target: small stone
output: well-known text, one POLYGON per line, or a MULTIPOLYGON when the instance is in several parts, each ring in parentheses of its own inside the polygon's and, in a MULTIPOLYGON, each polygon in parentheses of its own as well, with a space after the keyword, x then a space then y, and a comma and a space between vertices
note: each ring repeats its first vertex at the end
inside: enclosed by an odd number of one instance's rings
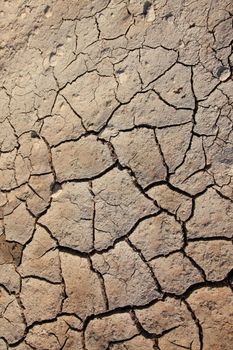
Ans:
POLYGON ((31 130, 31 137, 34 138, 39 138, 39 136, 37 132, 33 130, 32 132, 31 130))
POLYGON ((216 73, 216 74, 220 81, 224 82, 225 81, 231 76, 231 70, 227 67, 221 66, 217 68, 216 73))
POLYGON ((144 4, 143 9, 143 13, 147 22, 153 22, 155 19, 155 13, 153 4, 148 1, 147 0, 144 4))

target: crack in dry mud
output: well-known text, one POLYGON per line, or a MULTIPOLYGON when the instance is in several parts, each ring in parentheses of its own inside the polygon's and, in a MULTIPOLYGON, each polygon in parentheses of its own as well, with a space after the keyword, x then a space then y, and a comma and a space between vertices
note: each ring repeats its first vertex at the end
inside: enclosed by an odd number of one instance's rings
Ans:
POLYGON ((180 350, 232 350, 233 346, 233 131, 232 35, 233 5, 231 0, 174 1, 108 0, 67 1, 63 0, 33 0, 13 2, 4 0, 0 12, 1 43, 0 48, 1 89, 0 98, 0 350, 180 350))

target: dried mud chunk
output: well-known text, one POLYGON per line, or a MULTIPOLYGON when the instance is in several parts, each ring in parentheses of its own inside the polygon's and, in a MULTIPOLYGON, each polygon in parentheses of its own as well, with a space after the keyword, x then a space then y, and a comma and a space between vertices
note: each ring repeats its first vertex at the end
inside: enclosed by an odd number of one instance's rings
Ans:
POLYGON ((54 71, 54 78, 55 76, 57 81, 62 87, 61 81, 63 77, 65 69, 71 61, 75 60, 76 55, 75 54, 76 43, 76 38, 74 34, 75 30, 75 23, 77 22, 71 21, 62 21, 62 22, 58 29, 56 33, 57 37, 57 42, 51 47, 47 56, 43 61, 43 65, 47 73, 50 73, 49 66, 53 67, 54 71))
POLYGON ((23 185, 28 182, 30 178, 30 174, 32 171, 29 155, 27 155, 25 156, 18 152, 17 156, 16 157, 14 167, 16 168, 14 169, 16 185, 19 186, 23 185))
POLYGON ((13 150, 17 145, 17 139, 14 133, 14 131, 12 127, 8 121, 6 119, 4 122, 0 123, 0 151, 3 152, 9 152, 13 150))
POLYGON ((152 84, 154 88, 160 94, 162 98, 170 104, 178 108, 184 108, 193 109, 195 106, 195 102, 191 86, 191 71, 190 67, 186 67, 178 63, 174 66, 152 84))
POLYGON ((20 288, 20 276, 17 272, 14 265, 12 264, 0 264, 0 285, 3 285, 10 293, 19 292, 20 288))
POLYGON ((170 67, 175 63, 177 58, 177 54, 173 51, 167 50, 161 47, 154 49, 146 47, 138 50, 139 51, 133 51, 128 54, 125 59, 118 63, 114 66, 115 70, 115 74, 118 82, 117 95, 119 100, 123 102, 128 102, 131 97, 137 92, 139 92, 142 88, 146 88, 149 84, 153 82, 159 77, 170 67))
POLYGON ((8 346, 6 342, 2 339, 0 339, 0 350, 8 350, 8 346))
POLYGON ((128 4, 128 8, 130 12, 135 14, 135 10, 138 11, 139 9, 139 16, 134 16, 134 22, 129 28, 125 37, 127 40, 127 48, 128 50, 132 49, 141 48, 143 43, 145 39, 145 33, 148 27, 150 27, 151 23, 144 20, 145 19, 141 16, 143 4, 144 1, 139 0, 143 3, 138 2, 134 5, 138 6, 139 4, 139 8, 137 9, 131 7, 132 3, 132 1, 128 4))
POLYGON ((224 105, 227 106, 227 96, 223 94, 220 90, 217 89, 211 93, 210 96, 199 104, 197 112, 195 118, 196 123, 194 126, 194 131, 198 133, 198 134, 202 134, 210 136, 212 135, 216 135, 218 131, 218 127, 217 123, 220 116, 223 111, 224 113, 224 105))
POLYGON ((195 195, 205 190, 209 185, 213 183, 213 178, 209 173, 205 171, 206 163, 206 156, 203 147, 202 140, 199 138, 194 136, 192 140, 191 146, 186 153, 185 158, 183 163, 178 167, 173 175, 171 175, 170 182, 171 184, 180 189, 187 192, 192 195, 195 195))
POLYGON ((153 340, 142 337, 144 336, 138 335, 140 336, 135 336, 133 339, 124 341, 121 343, 117 344, 113 344, 111 348, 113 350, 153 350, 155 349, 154 344, 155 344, 153 340))
MULTIPOLYGON (((122 60, 127 56, 128 52, 126 49, 127 45, 127 38, 124 36, 111 40, 103 39, 98 41, 87 47, 84 51, 86 55, 88 55, 89 60, 87 61, 85 60, 86 67, 90 70, 94 70, 97 69, 99 75, 103 75, 109 76, 113 75, 113 65, 117 64, 121 60, 122 60)), ((115 89, 117 86, 115 84, 115 89)))
POLYGON ((97 314, 106 310, 105 302, 100 280, 98 276, 95 272, 91 270, 91 266, 87 259, 76 256, 66 253, 60 253, 62 274, 65 282, 65 289, 67 297, 64 301, 63 306, 63 312, 76 313, 80 317, 84 319, 89 316, 93 314, 97 314))
MULTIPOLYGON (((157 3, 155 7, 156 20, 152 24, 147 30, 145 36, 144 44, 154 48, 162 45, 169 49, 174 49, 178 47, 181 37, 182 39, 183 34, 180 29, 175 23, 174 19, 173 8, 170 9, 170 6, 165 6, 163 10, 157 9, 157 3)), ((163 1, 162 4, 163 7, 163 1)), ((176 7, 176 2, 175 5, 176 7)))
POLYGON ((189 197, 176 191, 171 189, 166 185, 162 185, 153 187, 147 191, 147 193, 150 197, 154 199, 158 205, 160 207, 169 211, 170 213, 175 214, 177 219, 182 221, 186 221, 191 216, 192 210, 192 199, 189 197))
POLYGON ((137 328, 129 314, 125 312, 117 313, 113 315, 95 319, 90 321, 86 329, 85 335, 86 349, 89 350, 107 350, 110 343, 117 341, 123 341, 131 338, 138 333, 137 328))
POLYGON ((2 212, 4 215, 5 216, 11 215, 17 207, 21 206, 20 205, 25 203, 27 198, 31 192, 31 191, 26 184, 25 185, 18 187, 6 193, 6 197, 7 201, 3 206, 2 208, 2 212))
POLYGON ((140 63, 139 72, 145 87, 162 75, 176 62, 177 58, 177 53, 171 50, 167 50, 161 47, 153 49, 154 48, 146 48, 140 49, 140 63))
POLYGON ((67 100, 78 115, 80 115, 86 128, 89 130, 93 130, 97 131, 102 128, 118 104, 115 98, 115 91, 117 84, 114 77, 107 77, 99 76, 97 72, 92 72, 86 74, 79 78, 73 83, 65 87, 62 93, 67 100), (85 85, 85 89, 83 88, 85 85))
POLYGON ((216 281, 224 279, 231 270, 233 266, 233 247, 232 242, 228 241, 220 240, 216 240, 212 241, 205 241, 189 242, 186 248, 186 252, 189 256, 193 258, 194 260, 205 272, 207 280, 216 281))
POLYGON ((65 350, 77 350, 77 349, 81 350, 85 350, 84 347, 83 341, 83 337, 82 333, 74 331, 75 330, 69 330, 67 333, 67 339, 63 348, 65 350))
POLYGON ((113 116, 109 122, 108 127, 116 130, 122 130, 132 128, 136 125, 136 126, 145 125, 145 124, 157 127, 162 127, 169 126, 175 124, 181 124, 192 120, 192 111, 186 110, 185 109, 177 110, 173 107, 168 105, 161 100, 155 92, 150 91, 145 93, 139 93, 127 104, 123 105, 115 111, 113 116))
POLYGON ((109 149, 107 145, 98 140, 95 136, 91 135, 91 136, 84 137, 77 141, 72 141, 62 144, 57 147, 52 149, 52 153, 53 163, 57 177, 59 182, 75 179, 90 179, 102 173, 113 164, 113 160, 109 149), (64 158, 64 154, 66 155, 64 158))
POLYGON ((192 343, 192 350, 200 350, 200 344, 197 326, 195 324, 190 313, 184 303, 172 298, 167 298, 163 301, 160 301, 146 309, 136 311, 136 316, 144 329, 151 334, 160 335, 164 334, 159 340, 159 348, 162 350, 175 350, 181 348, 189 348, 192 343))
POLYGON ((185 155, 190 143, 191 137, 192 124, 188 122, 188 124, 161 129, 157 129, 156 132, 157 139, 163 153, 165 161, 168 167, 170 173, 174 172, 176 168, 180 165, 185 157, 185 155))
MULTIPOLYGON (((76 2, 71 6, 69 11, 70 11, 69 15, 72 16, 76 16, 78 13, 78 18, 81 19, 84 17, 91 17, 100 12, 107 7, 108 3, 109 3, 108 0, 94 0, 90 3, 85 3, 81 2, 77 4, 76 2), (77 7, 78 4, 78 9, 77 7)), ((61 9, 63 10, 63 2, 62 5, 61 9)))
POLYGON ((60 265, 59 257, 56 248, 56 243, 49 235, 43 227, 37 226, 37 227, 32 240, 25 248, 23 252, 21 264, 18 268, 19 273, 24 277, 30 276, 34 276, 44 278, 51 282, 57 283, 61 282, 60 265))
POLYGON ((118 63, 114 65, 115 74, 117 81, 117 88, 116 93, 117 97, 122 103, 126 103, 130 101, 130 100, 135 94, 141 90, 142 86, 140 76, 138 72, 139 62, 139 51, 130 51, 127 56, 118 63))
POLYGON ((233 204, 228 200, 221 197, 216 191, 212 189, 208 189, 206 192, 195 200, 195 205, 194 214, 190 221, 187 224, 188 238, 207 237, 212 237, 223 236, 231 238, 232 237, 233 217, 233 204))
POLYGON ((78 36, 77 49, 78 52, 83 52, 85 48, 86 48, 93 43, 98 40, 98 33, 97 24, 94 16, 89 18, 83 18, 80 20, 76 22, 75 31, 78 36))
POLYGON ((210 93, 212 92, 219 83, 219 79, 215 78, 213 75, 213 73, 208 70, 200 63, 193 67, 193 87, 195 95, 198 100, 202 100, 208 97, 210 93))
POLYGON ((133 18, 131 16, 128 11, 125 3, 123 2, 124 3, 112 4, 111 4, 99 14, 97 15, 97 19, 101 36, 102 37, 108 39, 113 39, 121 35, 124 35, 129 27, 133 22, 133 18), (114 21, 114 27, 112 24, 114 21))
POLYGON ((28 211, 24 203, 21 203, 11 214, 4 217, 6 240, 13 241, 14 241, 21 244, 25 244, 31 237, 33 233, 34 229, 35 220, 32 216, 28 211))
POLYGON ((224 191, 224 184, 228 189, 228 194, 233 189, 232 182, 231 184, 232 179, 233 159, 232 155, 233 153, 233 149, 231 139, 233 135, 231 136, 233 129, 232 122, 229 123, 229 117, 225 119, 226 125, 224 122, 223 118, 219 119, 218 124, 218 133, 219 137, 223 137, 223 140, 217 140, 213 143, 213 139, 205 142, 205 147, 207 159, 208 164, 211 164, 211 167, 209 171, 213 177, 215 181, 216 186, 219 191, 224 191), (221 123, 224 125, 221 128, 221 123), (224 137, 225 133, 226 137, 224 137))
MULTIPOLYGON (((222 83, 220 88, 223 93, 224 94, 226 95, 228 100, 230 104, 231 105, 233 101, 233 97, 232 86, 233 77, 227 81, 223 84, 222 83)), ((233 54, 231 59, 232 61, 233 59, 233 54)))
POLYGON ((7 203, 7 194, 0 190, 0 216, 1 220, 3 216, 3 208, 7 203))
POLYGON ((62 96, 58 96, 55 105, 53 109, 53 116, 45 118, 43 122, 43 126, 41 130, 41 135, 45 137, 45 138, 51 146, 55 146, 62 142, 74 139, 78 139, 85 131, 82 125, 81 119, 75 114, 62 96))
POLYGON ((16 150, 12 150, 14 151, 6 153, 1 153, 0 160, 0 186, 1 190, 9 190, 17 186, 17 182, 15 176, 14 165, 15 167, 16 150))
MULTIPOLYGON (((29 331, 26 337, 26 343, 32 347, 30 348, 35 348, 38 350, 42 350, 46 349, 53 350, 57 350, 61 348, 68 349, 66 346, 68 341, 70 343, 72 335, 69 324, 69 319, 75 318, 73 316, 60 316, 54 321, 45 323, 40 325, 36 325, 31 329, 29 331)), ((81 342, 81 333, 75 332, 77 336, 75 340, 77 341, 76 345, 76 349, 82 349, 81 342)), ((75 350, 74 346, 69 348, 75 350)))
POLYGON ((173 251, 181 248, 183 244, 183 236, 182 229, 178 222, 172 217, 163 213, 157 216, 149 218, 140 222, 129 238, 132 243, 141 251, 144 257, 148 260, 160 255, 165 255, 173 251))
POLYGON ((230 350, 232 349, 233 339, 233 335, 232 331, 233 327, 233 295, 231 290, 227 287, 214 288, 204 287, 193 292, 188 298, 188 302, 200 323, 203 331, 203 350, 215 349, 230 350))
POLYGON ((25 327, 22 311, 14 295, 11 295, 6 292, 5 289, 0 287, 0 324, 1 336, 10 344, 15 343, 21 339, 24 335, 25 327))
POLYGON ((34 278, 26 278, 22 280, 22 287, 20 295, 21 300, 24 307, 24 314, 26 319, 27 325, 30 325, 37 321, 42 321, 50 319, 56 317, 60 311, 63 298, 63 289, 62 285, 54 284, 41 280, 34 278))
POLYGON ((166 171, 160 151, 155 139, 154 131, 143 128, 139 128, 129 132, 120 133, 117 137, 110 139, 114 147, 120 163, 124 166, 126 165, 132 169, 138 181, 144 188, 153 182, 164 180, 166 176, 166 171))
POLYGON ((229 18, 224 21, 220 21, 219 24, 216 25, 214 29, 214 35, 216 40, 215 45, 217 49, 219 49, 223 47, 226 47, 231 45, 232 37, 232 18, 229 18))
POLYGON ((0 117, 0 121, 1 123, 6 119, 9 114, 9 105, 10 97, 7 93, 5 89, 2 88, 0 91, 0 102, 1 106, 0 117))
MULTIPOLYGON (((39 175, 51 172, 50 157, 49 151, 47 146, 43 139, 37 137, 33 138, 31 133, 26 133, 19 138, 19 142, 20 146, 18 151, 18 155, 22 157, 22 162, 29 160, 28 166, 32 175, 39 175)), ((25 169, 22 167, 20 170, 20 162, 17 170, 17 163, 16 166, 16 177, 21 178, 22 176, 21 171, 23 171, 23 175, 26 177, 25 169)))
POLYGON ((50 230, 53 237, 58 240, 58 243, 62 246, 69 247, 84 252, 88 252, 93 249, 93 226, 92 222, 94 213, 94 203, 87 183, 65 183, 59 191, 53 194, 53 199, 50 207, 46 213, 40 218, 39 222, 44 225, 50 230))
POLYGON ((13 264, 17 266, 19 265, 21 259, 22 251, 22 247, 20 244, 13 242, 7 242, 4 234, 0 235, 0 265, 5 264, 13 264))
POLYGON ((160 283, 161 287, 164 292, 173 293, 179 295, 183 294, 188 288, 195 284, 204 281, 199 271, 192 264, 188 258, 184 256, 182 252, 178 252, 170 255, 166 257, 162 257, 151 261, 150 264, 153 269, 155 275, 160 283))
POLYGON ((93 191, 95 195, 95 249, 100 250, 106 248, 112 245, 116 239, 128 233, 139 219, 147 215, 158 212, 158 208, 138 190, 129 174, 125 170, 121 171, 114 169, 97 180, 93 181, 93 191))
POLYGON ((27 206, 30 211, 36 216, 38 216, 45 211, 48 206, 49 206, 51 193, 51 186, 54 180, 53 174, 46 174, 42 175, 38 175, 40 176, 35 175, 30 177, 29 184, 31 191, 31 192, 27 199, 27 206))
POLYGON ((13 347, 14 350, 31 350, 31 347, 28 345, 23 341, 23 342, 20 343, 20 344, 13 347))
POLYGON ((135 252, 124 242, 121 242, 116 245, 114 249, 107 253, 100 255, 97 254, 92 257, 93 267, 100 272, 103 276, 110 309, 121 307, 128 305, 143 305, 160 296, 156 288, 155 282, 151 275, 150 269, 148 267, 141 259, 139 255, 135 252))

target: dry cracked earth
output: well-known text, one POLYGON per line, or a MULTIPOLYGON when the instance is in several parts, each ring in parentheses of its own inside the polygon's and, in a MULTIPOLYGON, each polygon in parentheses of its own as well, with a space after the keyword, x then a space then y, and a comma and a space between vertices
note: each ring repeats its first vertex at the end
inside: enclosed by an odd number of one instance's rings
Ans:
POLYGON ((0 19, 1 38, 0 47, 0 124, 0 350, 183 350, 233 350, 233 110, 232 54, 233 34, 233 0, 160 0, 156 1, 132 0, 1 0, 0 19))

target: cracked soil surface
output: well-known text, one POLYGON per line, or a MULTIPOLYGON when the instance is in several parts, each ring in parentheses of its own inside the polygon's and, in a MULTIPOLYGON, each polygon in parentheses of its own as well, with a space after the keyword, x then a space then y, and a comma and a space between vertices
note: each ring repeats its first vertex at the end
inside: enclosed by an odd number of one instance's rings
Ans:
POLYGON ((232 0, 74 0, 1 0, 0 19, 1 38, 0 47, 0 124, 0 350, 226 350, 233 350, 233 86, 232 77, 233 55, 233 4, 232 0))

